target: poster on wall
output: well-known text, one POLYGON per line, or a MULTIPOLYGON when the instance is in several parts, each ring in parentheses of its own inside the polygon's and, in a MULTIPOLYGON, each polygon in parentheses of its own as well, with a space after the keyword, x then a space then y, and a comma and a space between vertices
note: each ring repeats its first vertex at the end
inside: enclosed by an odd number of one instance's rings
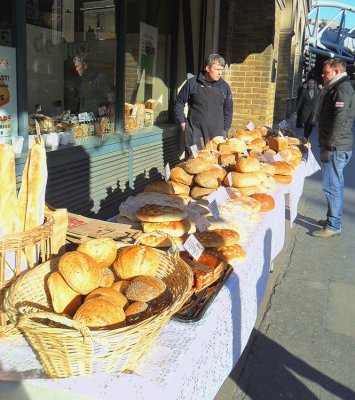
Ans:
POLYGON ((4 46, 0 46, 0 136, 17 136, 18 132, 17 123, 17 96, 16 73, 16 49, 14 48, 4 46))
POLYGON ((140 22, 139 49, 139 80, 144 78, 145 83, 153 84, 153 77, 155 76, 157 53, 157 48, 158 30, 156 27, 140 22))

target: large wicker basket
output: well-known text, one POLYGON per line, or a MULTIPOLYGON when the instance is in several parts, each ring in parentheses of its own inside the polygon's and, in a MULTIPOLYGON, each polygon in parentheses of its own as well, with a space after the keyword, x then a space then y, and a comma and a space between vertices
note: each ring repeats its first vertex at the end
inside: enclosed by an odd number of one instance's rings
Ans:
POLYGON ((113 330, 91 330, 72 319, 53 313, 45 283, 49 274, 57 269, 59 258, 52 259, 36 267, 20 276, 7 292, 5 297, 4 304, 9 317, 23 333, 36 352, 43 367, 48 376, 52 378, 87 375, 97 372, 103 372, 112 373, 133 371, 142 355, 150 347, 160 331, 174 313, 178 311, 190 295, 193 278, 191 268, 174 253, 173 255, 158 250, 160 257, 160 265, 156 275, 163 279, 173 294, 173 301, 171 305, 158 315, 154 316, 134 325, 113 330))
POLYGON ((0 336, 14 333, 13 325, 9 323, 7 316, 3 309, 3 300, 5 292, 9 286, 13 283, 23 270, 33 268, 37 263, 47 261, 51 256, 51 242, 53 231, 54 220, 52 216, 46 214, 45 222, 38 227, 28 231, 19 233, 0 236, 0 336))

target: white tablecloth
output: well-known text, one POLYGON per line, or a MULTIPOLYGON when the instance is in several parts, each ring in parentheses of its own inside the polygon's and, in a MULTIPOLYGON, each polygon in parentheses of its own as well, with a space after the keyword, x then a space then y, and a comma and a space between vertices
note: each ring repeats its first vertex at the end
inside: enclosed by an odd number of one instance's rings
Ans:
MULTIPOLYGON (((66 391, 91 398, 108 399, 125 398, 125 400, 170 399, 212 399, 237 362, 248 340, 255 323, 259 306, 264 295, 271 262, 283 248, 285 231, 285 189, 283 185, 278 185, 273 194, 277 205, 271 212, 263 213, 256 223, 245 246, 248 257, 243 263, 233 265, 234 271, 201 320, 195 323, 185 323, 170 321, 164 328, 133 374, 120 374, 116 375, 98 374, 93 376, 62 379, 46 379, 34 354, 23 338, 4 339, 0 340, 0 380, 21 380, 26 385, 36 385, 49 389, 66 391)), ((298 169, 299 174, 305 176, 306 168, 301 165, 298 169)))

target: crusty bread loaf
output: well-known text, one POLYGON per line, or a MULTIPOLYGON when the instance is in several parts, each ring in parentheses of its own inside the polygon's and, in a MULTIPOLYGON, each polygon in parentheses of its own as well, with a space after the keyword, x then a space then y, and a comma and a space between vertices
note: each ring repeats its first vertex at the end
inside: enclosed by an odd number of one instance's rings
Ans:
POLYGON ((254 136, 251 131, 247 130, 240 130, 242 131, 237 131, 235 135, 236 137, 237 138, 244 141, 244 142, 248 142, 250 143, 254 138, 254 136))
POLYGON ((217 147, 217 150, 222 154, 230 154, 231 152, 231 151, 230 147, 228 143, 219 143, 217 147))
POLYGON ((295 137, 288 136, 288 144, 291 145, 298 145, 302 144, 302 142, 299 138, 295 137))
POLYGON ((0 235, 4 235, 14 233, 18 230, 17 202, 15 166, 14 151, 12 146, 5 144, 0 144, 0 235))
POLYGON ((255 185, 251 186, 243 187, 238 188, 242 196, 249 196, 255 193, 259 193, 264 191, 266 189, 263 187, 260 186, 262 185, 255 185))
POLYGON ((191 192, 190 194, 192 198, 197 199, 201 199, 207 196, 213 192, 215 191, 215 189, 205 188, 204 188, 200 186, 196 185, 191 188, 191 192))
POLYGON ((183 210, 176 207, 158 205, 154 204, 148 204, 138 209, 136 213, 136 217, 141 221, 148 222, 162 222, 177 221, 181 221, 187 218, 187 213, 183 210))
POLYGON ((262 148, 262 149, 267 145, 266 141, 262 138, 260 137, 258 137, 254 139, 253 140, 251 143, 252 146, 254 146, 253 148, 257 147, 258 148, 262 148))
POLYGON ((276 183, 289 184, 292 182, 292 175, 284 175, 274 174, 273 177, 276 183))
POLYGON ((185 167, 185 171, 189 174, 198 174, 210 169, 212 166, 214 162, 212 159, 206 157, 200 156, 195 158, 190 158, 190 159, 186 161, 185 167))
POLYGON ((234 153, 229 153, 231 154, 221 154, 219 157, 218 162, 221 166, 228 167, 234 165, 236 162, 236 157, 234 153))
POLYGON ((208 140, 210 141, 207 141, 205 145, 205 149, 209 151, 217 151, 217 146, 219 145, 212 140, 208 140))
POLYGON ((226 139, 222 136, 219 135, 219 136, 212 137, 214 138, 212 139, 214 143, 216 143, 218 145, 222 143, 225 143, 226 141, 226 139))
POLYGON ((77 249, 77 250, 90 256, 94 259, 100 268, 106 268, 110 266, 116 258, 117 250, 117 245, 115 241, 110 238, 98 238, 96 239, 92 239, 80 244, 77 249))
POLYGON ((163 181, 156 181, 148 184, 144 187, 144 191, 147 192, 159 192, 169 194, 189 194, 190 189, 189 186, 183 184, 178 182, 171 181, 167 182, 163 181))
POLYGON ((145 302, 137 301, 129 305, 125 311, 127 325, 132 325, 136 323, 140 322, 148 318, 152 315, 151 312, 149 305, 145 302))
POLYGON ((160 231, 168 234, 174 237, 179 237, 189 232, 191 225, 190 221, 187 219, 181 221, 159 222, 142 222, 143 232, 148 233, 146 232, 160 231))
POLYGON ((161 294, 166 290, 166 285, 164 281, 158 277, 150 276, 146 276, 142 275, 132 279, 126 291, 126 296, 129 301, 137 301, 148 302, 157 297, 161 294))
POLYGON ((274 165, 273 165, 269 163, 260 163, 260 170, 266 174, 266 175, 271 176, 275 174, 276 173, 276 169, 275 169, 274 165))
POLYGON ((113 302, 116 307, 120 307, 124 309, 128 304, 128 301, 126 297, 120 292, 112 288, 108 287, 100 287, 90 292, 85 298, 85 302, 93 298, 101 296, 106 297, 109 301, 113 302))
POLYGON ((278 152, 281 150, 286 150, 288 147, 288 139, 284 137, 268 137, 267 140, 268 140, 268 144, 270 148, 271 149, 277 152, 278 152))
POLYGON ((275 171, 277 175, 292 175, 294 171, 294 167, 290 164, 284 161, 276 161, 271 164, 275 167, 275 171))
POLYGON ((203 247, 215 247, 230 246, 238 243, 240 238, 238 232, 230 229, 217 229, 211 230, 201 232, 197 232, 194 234, 197 240, 201 243, 203 247))
POLYGON ((260 171, 260 163, 257 158, 251 157, 239 157, 236 162, 235 166, 232 168, 236 171, 242 173, 260 171))
POLYGON ((260 211, 269 211, 275 208, 275 201, 273 197, 272 196, 265 193, 256 193, 250 196, 261 204, 261 208, 260 211))
MULTIPOLYGON (((164 237, 156 236, 152 234, 152 235, 145 236, 141 241, 141 244, 152 247, 156 248, 160 248, 171 247, 172 245, 171 241, 168 237, 164 237)), ((172 238, 177 245, 182 244, 186 241, 188 234, 177 237, 172 238)))
POLYGON ((261 204, 257 199, 247 196, 241 196, 239 197, 231 200, 231 203, 234 205, 238 204, 239 205, 243 205, 247 207, 251 210, 251 213, 258 213, 261 209, 261 204))
POLYGON ((246 252, 240 245, 236 244, 232 246, 226 246, 214 248, 206 248, 205 250, 207 253, 212 255, 220 259, 228 264, 230 264, 234 262, 239 262, 243 261, 246 257, 246 252))
MULTIPOLYGON (((247 173, 242 173, 234 171, 230 172, 231 182, 232 180, 232 186, 238 188, 252 186, 258 185, 262 182, 260 182, 260 178, 255 173, 251 172, 247 173)), ((223 182, 227 185, 229 185, 229 183, 226 176, 223 182)))
POLYGON ((219 170, 215 169, 214 170, 210 169, 210 170, 204 172, 196 175, 194 179, 195 183, 200 186, 203 187, 212 189, 216 189, 221 186, 221 185, 223 178, 222 179, 223 172, 219 170))
POLYGON ((292 152, 289 148, 285 150, 280 150, 278 153, 283 161, 290 162, 290 161, 292 157, 292 152))
POLYGON ((102 274, 101 273, 100 287, 111 287, 114 282, 115 278, 115 276, 112 270, 108 268, 101 268, 102 274))
POLYGON ((21 186, 18 197, 18 208, 19 228, 20 232, 30 230, 39 226, 44 223, 45 199, 45 195, 48 175, 46 157, 46 152, 44 147, 40 142, 40 141, 36 136, 35 142, 30 149, 23 173, 21 186))
POLYGON ((116 259, 113 264, 113 267, 118 277, 124 280, 132 278, 139 275, 155 275, 159 267, 160 261, 159 253, 153 249, 149 247, 141 245, 134 245, 132 246, 123 247, 118 250, 116 259))
POLYGON ((118 307, 111 302, 106 298, 102 296, 90 299, 82 304, 76 312, 73 319, 78 321, 88 327, 92 329, 115 329, 124 326, 126 317, 123 308, 118 307))
POLYGON ((117 291, 123 293, 121 294, 125 294, 125 290, 126 290, 129 284, 129 281, 127 280, 119 280, 121 281, 117 281, 112 284, 111 288, 117 291))
POLYGON ((236 138, 230 138, 228 141, 231 153, 242 153, 246 150, 246 146, 244 141, 240 139, 236 138))
POLYGON ((70 315, 68 316, 73 316, 82 303, 82 296, 77 292, 72 289, 66 282, 62 276, 57 270, 49 275, 47 281, 47 285, 50 295, 52 303, 53 308, 55 312, 60 314, 62 313, 70 315))
POLYGON ((170 178, 171 180, 177 182, 187 185, 191 185, 193 180, 193 175, 186 173, 184 169, 180 167, 175 167, 171 169, 171 173, 170 178))

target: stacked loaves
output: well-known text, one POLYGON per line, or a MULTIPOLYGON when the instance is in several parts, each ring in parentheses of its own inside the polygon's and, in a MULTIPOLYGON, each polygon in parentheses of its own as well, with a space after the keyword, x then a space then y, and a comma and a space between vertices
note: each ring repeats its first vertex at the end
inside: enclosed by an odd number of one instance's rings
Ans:
POLYGON ((76 251, 67 252, 58 259, 58 270, 50 274, 46 282, 53 308, 56 313, 67 315, 92 329, 114 329, 136 323, 160 312, 169 305, 172 300, 171 293, 163 280, 156 276, 160 261, 160 256, 154 249, 140 245, 124 247, 118 250, 114 240, 108 238, 94 239, 80 245, 76 251))

